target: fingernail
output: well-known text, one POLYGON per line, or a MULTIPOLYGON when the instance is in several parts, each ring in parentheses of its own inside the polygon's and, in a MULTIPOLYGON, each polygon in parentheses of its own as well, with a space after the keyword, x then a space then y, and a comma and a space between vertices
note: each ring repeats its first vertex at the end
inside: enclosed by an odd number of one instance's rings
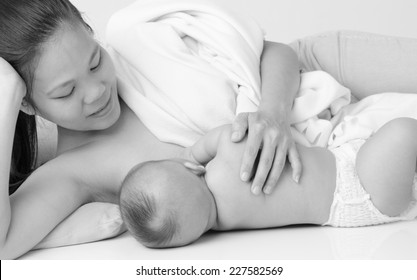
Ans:
POLYGON ((243 181, 247 181, 249 178, 249 173, 248 172, 244 172, 241 174, 241 178, 243 181))
POLYGON ((299 181, 300 177, 301 176, 297 175, 293 177, 293 179, 298 185, 299 181))
POLYGON ((204 166, 200 165, 198 165, 197 168, 199 171, 204 172, 206 171, 204 166))
POLYGON ((266 186, 264 189, 264 193, 269 195, 269 193, 270 195, 272 191, 272 187, 270 186, 266 186))
POLYGON ((254 195, 258 195, 260 192, 260 187, 258 186, 253 186, 252 185, 251 190, 254 195))

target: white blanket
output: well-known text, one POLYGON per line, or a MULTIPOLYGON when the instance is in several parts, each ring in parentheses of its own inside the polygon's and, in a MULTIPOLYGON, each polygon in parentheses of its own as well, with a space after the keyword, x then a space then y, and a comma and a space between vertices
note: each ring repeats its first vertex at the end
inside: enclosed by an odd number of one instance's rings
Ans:
POLYGON ((367 97, 356 103, 345 106, 331 119, 333 130, 328 141, 328 147, 335 147, 354 139, 367 139, 382 126, 391 120, 402 117, 407 117, 417 119, 417 93, 382 93, 367 97))
MULTIPOLYGON (((191 145, 209 130, 220 125, 232 122, 237 113, 247 111, 256 111, 261 99, 259 66, 263 47, 263 32, 256 23, 249 18, 226 11, 202 0, 140 0, 118 12, 112 17, 108 26, 107 41, 119 75, 120 95, 143 122, 160 140, 186 146, 191 145)), ((297 142, 309 146, 334 147, 355 138, 367 138, 382 125, 391 119, 403 116, 417 117, 414 111, 417 95, 386 94, 367 98, 356 104, 350 104, 350 91, 324 72, 317 71, 303 74, 300 90, 294 101, 291 118, 294 136, 297 142)))
MULTIPOLYGON (((226 11, 203 1, 142 0, 136 2, 115 14, 108 24, 107 41, 118 71, 120 83, 120 95, 144 123, 160 140, 186 146, 191 145, 209 130, 226 123, 230 123, 239 112, 256 111, 261 98, 260 87, 260 58, 263 48, 263 32, 254 21, 226 11)), ((350 92, 325 73, 304 74, 301 92, 295 101, 293 113, 294 135, 299 142, 305 144, 325 145, 331 131, 330 122, 320 120, 315 116, 329 107, 333 113, 350 102, 350 92)))
POLYGON ((260 57, 263 47, 263 32, 253 21, 225 11, 199 0, 188 1, 154 0, 145 0, 136 2, 115 14, 110 20, 107 31, 107 40, 119 75, 120 95, 144 123, 160 140, 187 146, 192 144, 209 130, 223 124, 231 123, 237 112, 256 109, 260 99, 260 78, 259 71, 260 57))

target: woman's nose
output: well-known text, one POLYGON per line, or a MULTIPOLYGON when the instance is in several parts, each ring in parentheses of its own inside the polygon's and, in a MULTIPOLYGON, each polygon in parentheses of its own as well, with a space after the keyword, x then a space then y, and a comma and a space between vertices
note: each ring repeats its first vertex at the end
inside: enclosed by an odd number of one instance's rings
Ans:
POLYGON ((102 97, 106 89, 105 85, 104 85, 101 83, 95 83, 91 85, 86 89, 84 97, 84 103, 90 105, 88 104, 92 104, 98 100, 102 97))

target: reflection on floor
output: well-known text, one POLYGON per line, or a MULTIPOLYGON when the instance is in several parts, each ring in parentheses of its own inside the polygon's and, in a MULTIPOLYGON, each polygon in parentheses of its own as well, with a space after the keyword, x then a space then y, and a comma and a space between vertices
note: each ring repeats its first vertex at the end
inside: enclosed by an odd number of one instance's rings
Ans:
POLYGON ((142 246, 126 233, 116 238, 98 242, 80 245, 49 249, 32 251, 20 259, 63 259, 67 260, 82 259, 120 259, 124 260, 133 259, 139 260, 176 259, 212 260, 227 259, 231 260, 270 259, 302 260, 316 259, 320 260, 341 259, 412 259, 417 260, 417 220, 360 228, 336 228, 312 226, 299 226, 261 230, 225 232, 219 233, 215 232, 206 234, 197 242, 185 247, 161 250, 149 249, 142 246))

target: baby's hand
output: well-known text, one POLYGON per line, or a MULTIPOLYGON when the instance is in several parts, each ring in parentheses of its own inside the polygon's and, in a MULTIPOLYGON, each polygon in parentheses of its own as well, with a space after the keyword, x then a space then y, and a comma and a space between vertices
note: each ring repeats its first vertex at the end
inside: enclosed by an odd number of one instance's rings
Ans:
POLYGON ((198 165, 202 165, 202 163, 198 162, 193 155, 192 151, 192 147, 186 147, 182 152, 180 157, 186 160, 196 164, 198 165))
POLYGON ((204 166, 197 164, 193 163, 195 162, 185 161, 184 164, 185 167, 195 174, 199 176, 204 175, 206 171, 204 167, 204 166))

